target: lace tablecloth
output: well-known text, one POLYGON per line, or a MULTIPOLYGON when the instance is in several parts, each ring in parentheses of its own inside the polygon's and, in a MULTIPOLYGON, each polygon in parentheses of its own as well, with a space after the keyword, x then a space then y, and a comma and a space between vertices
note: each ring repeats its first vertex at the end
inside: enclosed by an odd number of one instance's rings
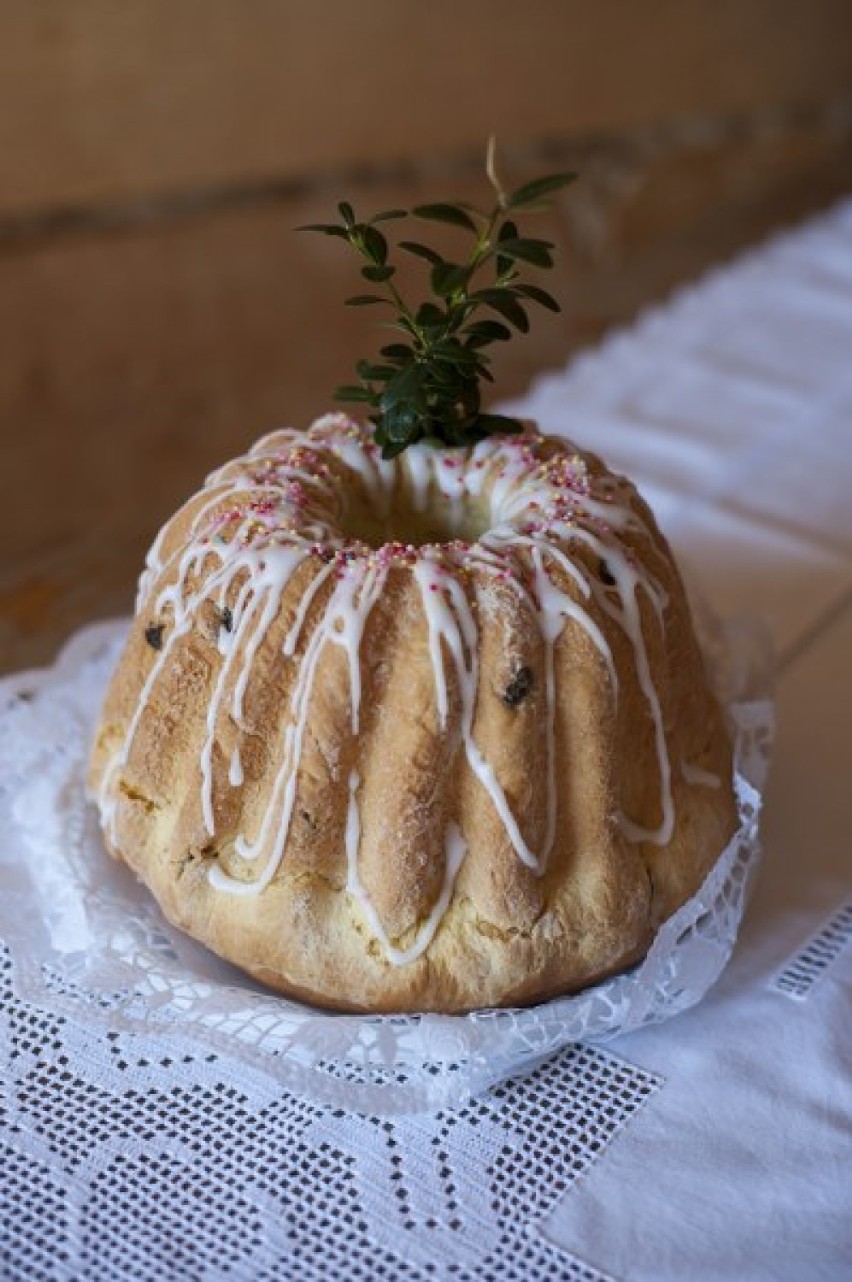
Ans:
MULTIPOLYGON (((849 936, 852 932, 848 834, 852 829, 852 792, 841 776, 850 759, 852 714, 852 207, 846 206, 726 268, 569 367, 542 380, 515 408, 592 446, 637 479, 713 607, 725 614, 753 612, 768 619, 779 658, 779 736, 766 818, 764 870, 732 962, 704 1002, 663 1025, 634 1031, 604 1045, 575 1045, 460 1105, 414 1115, 348 1111, 327 1099, 291 1093, 258 1062, 234 1058, 182 1034, 179 1023, 144 1031, 83 1006, 64 975, 27 976, 27 956, 0 945, 0 1277, 11 1279, 272 1279, 379 1278, 631 1279, 704 1278, 840 1279, 850 1276, 852 1229, 848 1161, 852 1114, 849 936)), ((15 892, 15 864, 0 847, 0 891, 15 892)))

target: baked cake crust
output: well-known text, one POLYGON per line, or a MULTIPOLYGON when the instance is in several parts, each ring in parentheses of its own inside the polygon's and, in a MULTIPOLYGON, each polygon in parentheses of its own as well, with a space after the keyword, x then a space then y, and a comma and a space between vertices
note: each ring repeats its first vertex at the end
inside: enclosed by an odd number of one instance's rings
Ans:
POLYGON ((534 429, 455 451, 415 446, 394 462, 382 461, 366 430, 344 415, 330 415, 303 432, 277 431, 213 475, 163 529, 148 557, 130 636, 109 689, 91 758, 90 783, 99 803, 107 849, 135 869, 173 923, 275 989, 337 1010, 458 1010, 530 1002, 583 987, 640 959, 663 921, 696 891, 736 828, 730 745, 719 708, 708 688, 682 585, 667 545, 634 487, 567 441, 542 436, 534 429))

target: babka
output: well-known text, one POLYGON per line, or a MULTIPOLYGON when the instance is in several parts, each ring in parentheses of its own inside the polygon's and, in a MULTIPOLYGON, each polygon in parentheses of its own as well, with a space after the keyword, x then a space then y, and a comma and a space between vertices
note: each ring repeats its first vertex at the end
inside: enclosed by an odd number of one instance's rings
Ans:
POLYGON ((668 547, 636 489, 593 455, 532 428, 453 450, 417 444, 393 460, 384 460, 368 429, 337 413, 302 431, 278 430, 222 469, 165 525, 148 556, 130 635, 108 691, 90 765, 107 847, 147 884, 170 921, 263 982, 289 995, 340 1010, 450 1012, 532 1002, 581 988, 635 963, 645 954, 661 922, 694 894, 736 827, 731 750, 721 712, 709 690, 683 587, 668 547))

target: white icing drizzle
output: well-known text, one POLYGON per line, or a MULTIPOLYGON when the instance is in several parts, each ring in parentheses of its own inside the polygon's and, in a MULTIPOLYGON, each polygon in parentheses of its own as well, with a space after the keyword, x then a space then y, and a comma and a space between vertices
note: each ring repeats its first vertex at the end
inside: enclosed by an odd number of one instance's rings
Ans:
POLYGON ((442 729, 447 725, 447 686, 442 641, 446 645, 454 664, 461 701, 460 727, 468 764, 489 794, 517 854, 525 865, 540 872, 542 860, 531 851, 523 837, 493 768, 480 751, 473 736, 473 724, 478 686, 477 628, 470 606, 459 583, 449 575, 437 576, 431 558, 423 556, 416 563, 413 571, 420 588, 428 625, 430 654, 435 672, 442 729))
MULTIPOLYGON (((602 623, 607 618, 625 634, 634 652, 636 676, 651 715, 660 784, 660 824, 650 829, 621 814, 621 830, 630 841, 668 844, 675 825, 669 756, 659 696, 652 680, 638 598, 643 592, 661 626, 667 596, 651 574, 638 566, 622 539, 628 532, 655 547, 630 501, 631 487, 610 474, 592 475, 583 456, 567 443, 561 451, 540 453, 542 438, 532 429, 517 437, 486 439, 470 449, 440 452, 418 445, 394 462, 383 461, 365 430, 343 415, 327 415, 304 433, 287 428, 261 439, 244 458, 227 464, 209 477, 202 502, 196 496, 187 539, 164 558, 176 517, 156 538, 140 581, 137 612, 164 624, 162 641, 122 744, 104 774, 100 801, 105 825, 115 843, 119 776, 128 763, 145 709, 180 640, 198 626, 201 609, 218 611, 224 621, 215 639, 221 659, 208 705, 199 757, 201 815, 209 836, 216 836, 214 760, 223 715, 244 731, 244 706, 256 657, 280 613, 286 590, 302 567, 309 567, 301 595, 287 604, 295 613, 279 650, 285 663, 303 646, 293 677, 279 765, 258 830, 251 839, 244 833, 236 838, 235 853, 253 869, 251 878, 231 876, 216 862, 208 873, 213 888, 234 895, 257 895, 274 878, 285 856, 316 673, 328 644, 343 649, 348 677, 351 735, 360 732, 361 650, 366 625, 393 566, 407 566, 419 588, 427 629, 440 731, 459 733, 468 765, 490 798, 518 858, 537 875, 543 874, 555 838, 557 811, 555 747, 556 647, 568 619, 583 630, 596 648, 616 700, 620 683, 602 623), (467 594, 462 571, 495 578, 517 593, 539 625, 544 646, 547 826, 540 850, 530 849, 493 767, 480 750, 474 732, 479 676, 476 582, 467 594), (426 512, 433 487, 445 500, 452 529, 461 529, 468 500, 487 497, 491 527, 477 542, 371 547, 344 535, 346 473, 356 476, 373 511, 384 518, 391 510, 396 487, 403 485, 416 512, 426 512), (451 726, 449 663, 458 704, 457 723, 451 726), (595 574, 594 561, 605 562, 609 573, 606 585, 595 574)), ((359 878, 359 776, 351 771, 345 835, 348 889, 391 965, 406 965, 425 953, 441 924, 467 847, 456 823, 445 826, 443 887, 413 943, 401 950, 390 940, 359 878)), ((689 785, 718 787, 718 777, 682 761, 681 774, 689 785)), ((233 789, 244 784, 239 742, 231 753, 227 778, 233 789)))
POLYGON ((210 876, 213 886, 239 894, 251 894, 268 885, 280 865, 289 831, 296 795, 299 766, 316 670, 326 643, 330 641, 343 647, 349 659, 351 724, 353 736, 358 733, 361 688, 358 655, 365 622, 381 591, 387 571, 370 567, 362 574, 360 564, 353 573, 344 573, 337 582, 322 618, 310 639, 298 672, 291 699, 291 710, 295 719, 287 726, 284 738, 284 758, 275 780, 258 836, 252 844, 241 836, 236 842, 236 852, 246 860, 254 861, 268 848, 266 864, 258 879, 247 883, 231 877, 216 864, 211 869, 210 876), (279 823, 274 827, 276 815, 279 823))
POLYGON ((427 511, 428 505, 430 483, 433 471, 427 453, 421 449, 410 449, 405 452, 404 461, 410 488, 412 505, 415 511, 421 513, 427 511))

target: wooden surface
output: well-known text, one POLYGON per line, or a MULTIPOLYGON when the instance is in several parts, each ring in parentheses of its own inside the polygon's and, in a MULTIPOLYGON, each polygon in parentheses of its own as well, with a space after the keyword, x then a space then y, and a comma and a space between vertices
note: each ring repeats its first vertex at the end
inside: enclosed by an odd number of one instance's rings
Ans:
POLYGON ((276 425, 305 422, 330 407, 330 393, 379 342, 371 313, 341 306, 358 282, 355 265, 340 244, 294 233, 297 224, 329 216, 342 195, 364 210, 445 197, 487 200, 479 156, 483 137, 495 124, 505 135, 506 181, 520 181, 553 168, 578 168, 583 176, 538 228, 559 245, 558 267, 548 285, 564 304, 561 315, 539 314, 532 335, 499 352, 497 396, 508 397, 671 290, 774 230, 825 206, 852 187, 852 102, 840 93, 852 68, 852 5, 825 0, 721 3, 578 4, 549 0, 511 6, 501 0, 436 1, 428 6, 382 0, 360 5, 183 0, 47 0, 25 5, 0 2, 0 670, 47 662, 68 634, 88 620, 130 611, 144 552, 163 520, 212 468, 276 425), (451 11, 466 52, 439 42, 451 11), (385 43, 383 80, 376 83, 372 42, 385 43), (306 34, 321 16, 334 38, 306 34))
POLYGON ((655 125, 678 116, 752 112, 784 103, 826 102, 849 91, 852 80, 852 7, 847 0, 478 0, 360 0, 86 0, 0 0, 0 212, 20 214, 46 207, 71 207, 155 198, 169 192, 305 176, 346 166, 433 160, 449 149, 478 151, 484 138, 496 131, 507 148, 522 148, 528 140, 655 125))

